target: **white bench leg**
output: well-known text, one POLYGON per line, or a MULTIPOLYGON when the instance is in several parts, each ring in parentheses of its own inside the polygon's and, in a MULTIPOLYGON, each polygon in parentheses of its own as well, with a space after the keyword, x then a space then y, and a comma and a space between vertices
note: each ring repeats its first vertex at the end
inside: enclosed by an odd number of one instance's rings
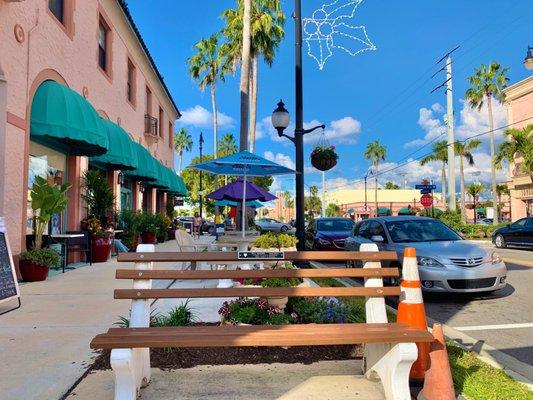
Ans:
POLYGON ((112 349, 110 358, 111 366, 115 375, 115 400, 136 400, 138 391, 137 374, 135 370, 135 361, 133 351, 132 349, 112 349))
POLYGON ((397 344, 367 344, 365 347, 365 357, 364 361, 365 371, 365 376, 369 379, 376 379, 376 374, 380 378, 384 391, 387 400, 410 400, 409 375, 412 364, 417 359, 418 353, 417 348, 415 343, 401 343, 397 344))

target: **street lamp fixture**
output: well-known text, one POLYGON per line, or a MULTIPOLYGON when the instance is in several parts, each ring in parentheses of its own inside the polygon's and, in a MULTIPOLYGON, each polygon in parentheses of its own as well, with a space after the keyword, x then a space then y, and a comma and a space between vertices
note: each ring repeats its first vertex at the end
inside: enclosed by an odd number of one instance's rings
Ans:
POLYGON ((124 175, 121 170, 118 175, 118 178, 117 183, 122 186, 123 184, 124 186, 124 175))
POLYGON ((290 117, 289 112, 285 109, 283 101, 281 99, 274 111, 273 111, 271 119, 273 127, 277 130, 279 136, 288 138, 295 146, 296 170, 296 227, 297 247, 298 251, 305 251, 305 225, 304 194, 304 171, 303 154, 304 150, 303 141, 303 136, 318 129, 325 129, 325 125, 319 125, 309 129, 300 129, 296 128, 293 136, 286 135, 284 131, 289 125, 290 117))
POLYGON ((524 60, 524 66, 529 70, 533 70, 533 46, 528 46, 528 48, 526 56, 524 60))

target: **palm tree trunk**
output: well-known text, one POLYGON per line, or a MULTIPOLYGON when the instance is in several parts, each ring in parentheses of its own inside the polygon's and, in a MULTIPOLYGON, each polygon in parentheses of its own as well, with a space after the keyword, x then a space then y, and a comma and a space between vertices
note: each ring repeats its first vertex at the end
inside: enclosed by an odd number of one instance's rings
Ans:
POLYGON ((179 175, 181 175, 182 169, 182 162, 183 154, 184 153, 180 152, 179 157, 179 175))
POLYGON ((464 155, 460 154, 460 179, 461 201, 461 211, 462 221, 466 223, 466 215, 465 196, 465 190, 464 169, 464 165, 463 156, 464 155))
POLYGON ((212 113, 213 111, 213 121, 214 143, 214 159, 218 158, 218 116, 216 98, 216 89, 214 84, 212 84, 211 87, 212 113))
POLYGON ((250 68, 250 49, 251 45, 250 26, 251 0, 244 0, 243 25, 243 39, 241 71, 240 88, 241 101, 240 104, 240 115, 241 119, 240 124, 240 150, 243 151, 248 149, 248 132, 249 110, 249 90, 250 68))
POLYGON ((494 212, 493 220, 493 224, 497 225, 499 221, 499 216, 497 204, 497 196, 496 169, 494 163, 495 154, 494 137, 494 125, 492 107, 491 98, 489 94, 487 97, 488 114, 489 118, 489 127, 490 131, 489 135, 490 147, 491 167, 492 187, 492 196, 494 212))
POLYGON ((250 152, 254 153, 255 147, 256 122, 257 112, 257 100, 258 78, 258 55, 254 54, 252 58, 252 75, 250 93, 251 91, 250 112, 250 142, 249 144, 250 152))
POLYGON ((376 167, 375 186, 375 217, 378 217, 379 213, 378 206, 378 178, 377 176, 379 165, 377 162, 376 167))
POLYGON ((444 205, 445 209, 447 207, 448 201, 447 203, 446 180, 446 164, 444 161, 442 164, 441 174, 442 194, 444 205))

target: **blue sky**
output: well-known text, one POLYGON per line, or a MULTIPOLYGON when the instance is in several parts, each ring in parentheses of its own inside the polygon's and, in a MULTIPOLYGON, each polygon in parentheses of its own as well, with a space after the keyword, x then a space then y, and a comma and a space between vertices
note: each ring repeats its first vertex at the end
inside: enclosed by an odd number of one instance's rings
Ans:
MULTIPOLYGON (((351 25, 363 25, 378 50, 363 52, 353 57, 337 49, 321 71, 315 60, 308 56, 304 43, 304 120, 308 123, 319 122, 327 125, 326 132, 329 142, 337 147, 340 157, 338 166, 326 175, 328 189, 351 187, 359 182, 369 165, 362 155, 367 143, 378 138, 387 146, 388 152, 383 170, 393 169, 402 160, 423 155, 430 147, 420 147, 444 132, 445 94, 443 90, 430 94, 431 89, 445 80, 442 72, 432 79, 431 75, 440 68, 435 62, 456 45, 462 45, 454 54, 454 97, 456 136, 462 139, 487 130, 486 109, 479 113, 470 109, 463 101, 468 76, 481 64, 496 60, 510 69, 508 76, 512 84, 530 75, 522 64, 528 44, 533 44, 530 25, 533 18, 533 3, 529 0, 473 0, 466 2, 462 0, 435 1, 419 0, 402 1, 364 0, 358 7, 351 25)), ((184 117, 181 124, 187 128, 196 142, 200 131, 204 132, 208 152, 213 150, 210 91, 201 92, 188 74, 186 61, 193 53, 194 43, 220 29, 223 24, 220 15, 222 11, 235 5, 233 0, 186 1, 163 0, 146 1, 130 0, 129 5, 133 16, 184 117)), ((258 115, 260 138, 256 143, 256 153, 293 167, 294 148, 287 140, 279 141, 270 126, 269 117, 281 97, 294 119, 294 25, 292 19, 293 1, 282 1, 287 16, 286 35, 273 66, 260 65, 258 101, 258 115)), ((239 126, 239 71, 217 87, 221 126, 218 134, 232 133, 238 138, 239 126)), ((439 166, 435 163, 422 168, 415 162, 388 173, 382 178, 401 181, 396 174, 403 171, 408 182, 412 183, 426 177, 439 180, 439 166)), ((486 144, 474 154, 477 166, 467 170, 467 180, 473 179, 472 172, 477 169, 481 172, 479 179, 487 180, 489 176, 488 150, 486 144)), ((303 17, 308 17, 323 4, 323 0, 304 0, 303 17)), ((505 107, 495 107, 496 127, 507 124, 505 107)), ((306 185, 319 183, 322 176, 310 167, 306 171, 306 185)), ((276 185, 284 189, 293 188, 293 178, 277 179, 276 185)), ((305 159, 308 166, 310 153, 318 137, 310 137, 307 141, 305 159)), ((195 143, 195 149, 184 157, 184 166, 199 152, 195 143)), ((499 172, 499 178, 504 180, 504 172, 499 172)), ((339 0, 340 5, 350 0, 339 0)))

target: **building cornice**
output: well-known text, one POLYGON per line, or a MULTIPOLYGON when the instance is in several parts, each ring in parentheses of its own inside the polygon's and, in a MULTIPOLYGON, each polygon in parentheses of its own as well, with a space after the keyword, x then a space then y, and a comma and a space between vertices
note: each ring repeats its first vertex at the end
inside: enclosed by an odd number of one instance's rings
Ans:
POLYGON ((516 83, 511 85, 504 90, 505 95, 506 99, 506 102, 512 101, 523 96, 533 92, 533 75, 516 83))

